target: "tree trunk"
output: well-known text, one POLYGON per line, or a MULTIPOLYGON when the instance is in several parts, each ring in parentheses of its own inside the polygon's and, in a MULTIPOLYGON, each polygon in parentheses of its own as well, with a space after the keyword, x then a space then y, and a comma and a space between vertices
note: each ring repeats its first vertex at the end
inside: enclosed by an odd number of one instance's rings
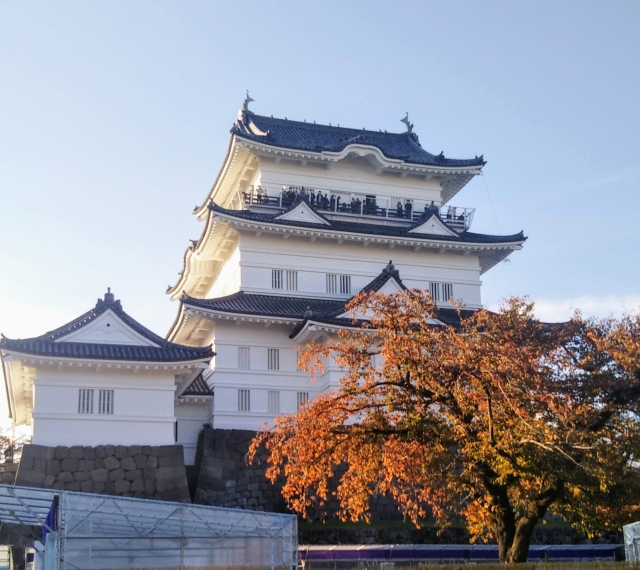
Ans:
POLYGON ((504 562, 509 563, 523 563, 527 561, 528 552, 534 528, 539 520, 537 517, 527 517, 519 520, 511 547, 509 549, 504 562))

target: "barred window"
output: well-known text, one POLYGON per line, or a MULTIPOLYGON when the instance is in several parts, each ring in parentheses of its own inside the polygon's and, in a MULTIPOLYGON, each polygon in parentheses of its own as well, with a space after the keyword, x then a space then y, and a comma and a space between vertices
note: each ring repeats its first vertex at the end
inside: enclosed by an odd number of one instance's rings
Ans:
POLYGON ((298 271, 292 271, 286 270, 286 289, 292 291, 298 291, 298 271))
POLYGON ((429 291, 432 298, 434 302, 447 302, 453 298, 453 283, 438 283, 434 282, 429 284, 429 291))
POLYGON ((268 370, 280 370, 280 350, 275 348, 268 348, 268 370))
POLYGON ((276 414, 280 412, 280 391, 268 391, 268 412, 276 414))
POLYGON ((250 411, 250 390, 244 389, 239 389, 238 392, 238 411, 250 411))
POLYGON ((94 389, 79 389, 78 410, 78 414, 93 414, 93 407, 94 389))
POLYGON ((338 289, 337 284, 337 274, 326 274, 326 292, 330 294, 337 294, 338 289))
POLYGON ((238 347, 238 369, 250 369, 250 347, 238 347))
POLYGON ((453 284, 449 283, 442 283, 442 291, 443 301, 450 301, 453 297, 453 284))
POLYGON ((298 392, 297 395, 297 410, 300 411, 302 406, 304 406, 309 400, 309 393, 307 392, 298 392))
POLYGON ((114 390, 99 390, 99 399, 98 414, 107 415, 112 415, 114 412, 114 390))
POLYGON ((429 284, 429 289, 430 295, 433 301, 435 302, 439 302, 440 300, 440 283, 433 283, 433 282, 429 284))
POLYGON ((273 269, 272 272, 272 289, 283 289, 283 270, 277 269, 273 269))
POLYGON ((331 294, 351 295, 351 275, 326 274, 326 292, 331 294))

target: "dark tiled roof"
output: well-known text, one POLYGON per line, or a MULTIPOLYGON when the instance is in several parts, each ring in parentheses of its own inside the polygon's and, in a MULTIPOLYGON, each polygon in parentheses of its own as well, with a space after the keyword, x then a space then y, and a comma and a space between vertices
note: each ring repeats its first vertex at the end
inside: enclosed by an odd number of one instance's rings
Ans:
POLYGON ((213 396, 213 390, 209 386, 205 380, 201 372, 191 383, 184 391, 180 396, 213 396))
POLYGON ((210 360, 214 354, 211 347, 190 347, 170 342, 149 330, 127 314, 122 308, 120 301, 115 299, 112 293, 108 292, 103 299, 99 299, 95 307, 74 320, 41 336, 27 339, 10 339, 3 336, 0 340, 0 349, 45 357, 126 361, 159 362, 179 362, 199 360, 210 360), (107 310, 111 311, 135 332, 158 346, 122 345, 64 341, 60 339, 88 325, 107 310))
POLYGON ((271 146, 310 152, 340 152, 351 144, 367 145, 378 148, 387 158, 399 160, 411 164, 440 167, 482 167, 485 163, 482 156, 463 160, 445 158, 443 154, 435 155, 428 152, 421 147, 418 137, 415 133, 392 133, 363 130, 293 121, 257 115, 251 112, 243 111, 242 120, 238 120, 231 129, 232 133, 240 137, 271 146))
POLYGON ((306 313, 314 314, 320 312, 320 313, 343 306, 343 301, 322 299, 296 297, 247 293, 242 291, 228 296, 211 299, 199 299, 191 297, 185 294, 182 298, 182 302, 189 306, 228 313, 267 316, 286 319, 302 319, 306 313))
POLYGON ((493 235, 481 234, 465 231, 455 236, 433 235, 408 232, 422 224, 426 219, 412 225, 403 227, 353 222, 348 222, 329 220, 330 225, 326 225, 288 220, 281 220, 275 219, 282 213, 274 214, 255 213, 248 210, 236 210, 223 208, 212 202, 208 205, 212 211, 243 220, 277 225, 301 227, 326 231, 330 229, 341 232, 403 238, 415 240, 415 239, 436 240, 457 243, 498 244, 517 242, 526 240, 522 231, 516 234, 499 236, 493 235))

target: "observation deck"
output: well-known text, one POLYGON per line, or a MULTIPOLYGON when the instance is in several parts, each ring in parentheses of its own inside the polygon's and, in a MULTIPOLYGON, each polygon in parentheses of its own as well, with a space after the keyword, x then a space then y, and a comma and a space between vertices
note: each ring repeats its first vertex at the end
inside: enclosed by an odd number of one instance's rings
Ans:
POLYGON ((336 217, 358 218, 365 220, 369 223, 377 221, 381 223, 390 222, 399 225, 420 221, 426 213, 435 213, 450 228, 459 233, 469 230, 475 212, 474 208, 450 206, 443 207, 437 202, 407 198, 362 194, 345 191, 297 186, 284 186, 278 189, 252 185, 242 195, 244 205, 253 211, 263 211, 286 210, 299 198, 303 198, 314 208, 325 215, 336 217))

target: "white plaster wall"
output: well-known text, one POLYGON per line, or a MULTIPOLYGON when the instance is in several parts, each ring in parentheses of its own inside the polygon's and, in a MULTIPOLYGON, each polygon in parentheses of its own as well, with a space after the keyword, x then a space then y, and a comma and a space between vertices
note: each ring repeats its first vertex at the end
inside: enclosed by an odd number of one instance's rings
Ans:
POLYGON ((240 258, 241 254, 239 246, 234 251, 229 258, 224 264, 206 297, 211 298, 219 297, 229 295, 238 291, 240 286, 240 258))
POLYGON ((406 287, 428 289, 430 281, 453 283, 454 298, 463 300, 470 308, 481 306, 481 288, 479 260, 477 255, 464 255, 452 253, 439 253, 426 250, 417 251, 401 248, 390 249, 373 245, 365 248, 361 245, 324 240, 311 242, 307 239, 293 237, 287 240, 275 236, 263 234, 259 237, 249 233, 242 233, 240 240, 241 255, 240 266, 241 274, 240 289, 245 291, 305 296, 327 297, 326 288, 326 273, 351 274, 352 293, 357 292, 379 275, 391 258, 406 287), (298 270, 298 291, 274 291, 271 287, 271 269, 298 270))
POLYGON ((284 186, 305 186, 324 191, 328 190, 365 195, 387 196, 394 199, 403 198, 440 202, 441 198, 441 184, 436 180, 410 175, 404 178, 394 174, 376 174, 375 168, 364 159, 351 160, 347 159, 331 165, 328 170, 322 166, 310 163, 303 167, 299 162, 282 161, 278 163, 262 159, 260 165, 260 173, 255 182, 275 190, 284 186))
POLYGON ((209 398, 206 402, 198 402, 176 403, 175 412, 176 420, 178 424, 178 434, 177 443, 183 445, 184 453, 185 465, 193 465, 195 461, 198 434, 202 429, 204 424, 209 424, 211 420, 211 412, 212 402, 209 398))
POLYGON ((94 368, 56 367, 37 367, 34 383, 33 443, 50 446, 63 445, 87 445, 116 444, 169 445, 174 443, 174 411, 175 379, 173 371, 134 372, 126 369, 98 370, 94 368), (78 414, 78 393, 81 388, 94 389, 94 414, 78 414), (110 415, 98 415, 99 389, 114 390, 114 413, 110 415))
POLYGON ((217 355, 212 382, 214 392, 213 427, 228 429, 260 429, 264 423, 272 424, 276 414, 268 413, 268 390, 276 390, 280 392, 280 414, 297 411, 297 392, 308 392, 311 400, 321 389, 319 382, 311 382, 307 373, 297 370, 298 344, 288 338, 293 326, 267 326, 248 323, 237 325, 233 322, 217 321, 215 329, 217 355), (251 410, 247 412, 238 411, 238 389, 247 389, 251 391, 251 410), (267 370, 267 348, 278 348, 280 352, 280 370, 267 370), (238 369, 238 350, 240 346, 250 347, 250 370, 238 369))

